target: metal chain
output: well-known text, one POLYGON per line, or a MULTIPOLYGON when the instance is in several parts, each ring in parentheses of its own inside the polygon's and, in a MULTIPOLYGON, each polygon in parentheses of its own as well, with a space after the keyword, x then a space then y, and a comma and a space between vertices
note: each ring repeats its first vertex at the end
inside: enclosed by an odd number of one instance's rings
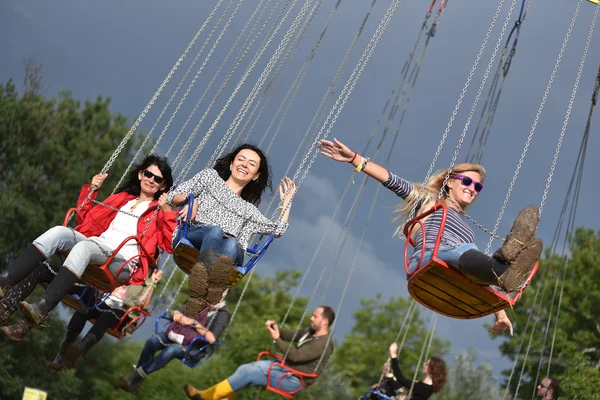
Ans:
POLYGON ((148 223, 152 220, 152 216, 151 218, 144 218, 135 214, 120 209, 102 202, 94 199, 90 199, 91 202, 112 210, 140 220, 148 223))
POLYGON ((584 49, 582 57, 576 77, 569 103, 561 131, 559 139, 550 170, 546 185, 543 194, 539 209, 540 218, 541 217, 550 187, 556 165, 570 116, 572 108, 578 88, 583 69, 593 34, 595 25, 600 7, 596 5, 595 10, 584 49))
MULTIPOLYGON (((161 111, 158 117, 155 121, 148 134, 146 134, 142 143, 126 169, 120 180, 115 186, 112 193, 114 194, 121 185, 128 171, 133 167, 135 162, 141 154, 150 137, 152 136, 155 130, 185 81, 195 65, 200 56, 208 44, 217 28, 220 24, 224 16, 231 6, 232 0, 230 2, 219 18, 190 65, 161 111)), ((153 153, 164 136, 166 129, 166 127, 150 152, 153 153)), ((201 28, 202 31, 207 25, 210 19, 207 19, 201 28)))
MULTIPOLYGON (((560 65, 565 50, 570 37, 582 3, 582 0, 580 0, 576 8, 555 64, 545 91, 528 137, 516 168, 498 217, 492 231, 495 235, 500 224, 519 173, 523 163, 531 141, 551 88, 556 74, 560 65)), ((486 247, 485 254, 489 253, 494 237, 491 237, 486 247)))
POLYGON ((512 0, 511 4, 506 17, 497 41, 492 54, 490 58, 486 69, 469 114, 461 135, 458 142, 442 185, 438 194, 438 201, 442 198, 446 185, 452 174, 453 167, 454 167, 467 132, 488 78, 498 51, 503 41, 504 34, 509 23, 516 4, 516 0, 512 0))
MULTIPOLYGON (((233 91, 229 98, 221 109, 215 120, 199 144, 182 171, 180 176, 185 177, 189 171, 189 170, 204 147, 206 143, 220 121, 223 115, 237 94, 249 75, 256 65, 264 52, 275 36, 289 15, 298 0, 293 0, 292 3, 287 10, 274 29, 272 29, 271 34, 268 39, 263 42, 263 46, 256 52, 253 59, 233 91)), ((202 118, 199 122, 197 128, 202 124, 208 112, 208 109, 202 118)))
POLYGON ((299 25, 310 6, 313 0, 307 0, 302 7, 270 59, 239 111, 227 130, 221 141, 215 150, 207 165, 212 166, 218 157, 223 153, 235 131, 243 119, 249 108, 279 59, 284 49, 290 42, 299 25))
MULTIPOLYGON (((451 128, 456 117, 474 74, 478 66, 482 55, 497 20, 500 12, 504 4, 504 0, 500 0, 500 1, 484 39, 476 57, 475 61, 468 75, 467 79, 459 97, 443 135, 441 139, 436 152, 434 156, 417 197, 420 199, 423 193, 425 186, 433 171, 451 128)), ((412 219, 416 212, 416 207, 419 202, 415 202, 409 214, 408 220, 412 219)))

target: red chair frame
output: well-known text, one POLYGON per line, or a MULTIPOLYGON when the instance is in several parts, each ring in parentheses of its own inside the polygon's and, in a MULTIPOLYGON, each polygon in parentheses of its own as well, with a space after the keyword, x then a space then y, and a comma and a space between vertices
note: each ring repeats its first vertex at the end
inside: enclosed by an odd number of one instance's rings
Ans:
MULTIPOLYGON (((106 333, 118 339, 122 339, 125 334, 124 332, 128 329, 133 326, 131 333, 135 332, 145 321, 147 316, 151 316, 151 313, 145 310, 141 306, 133 306, 128 309, 127 310, 118 322, 113 328, 107 329, 106 333), (126 325, 125 322, 129 316, 133 312, 140 313, 135 317, 130 319, 130 320, 126 325)), ((95 323, 95 319, 90 319, 90 322, 95 323)))
POLYGON ((268 356, 277 359, 272 363, 267 372, 267 384, 266 389, 289 399, 294 399, 296 394, 303 389, 307 389, 311 384, 305 384, 304 378, 315 379, 320 375, 315 372, 311 373, 305 373, 294 369, 286 365, 283 359, 283 356, 272 352, 268 350, 260 353, 257 358, 257 361, 261 361, 263 356, 268 356), (300 386, 295 390, 290 392, 282 390, 280 384, 283 377, 290 376, 296 376, 300 381, 300 386), (270 380, 271 370, 275 365, 287 371, 277 380, 277 387, 271 386, 271 378, 270 380))
POLYGON ((438 258, 437 255, 447 218, 448 209, 446 203, 438 202, 432 208, 408 221, 403 230, 406 240, 404 255, 404 264, 405 270, 409 275, 409 246, 415 246, 415 242, 410 235, 417 224, 421 228, 422 234, 422 246, 416 270, 412 274, 408 286, 411 296, 422 305, 436 312, 453 318, 466 319, 478 318, 514 305, 537 272, 538 264, 537 262, 517 292, 511 297, 488 286, 473 282, 457 270, 438 258), (421 266, 425 252, 425 244, 426 234, 423 220, 439 209, 442 209, 442 219, 432 254, 431 260, 425 266, 421 266))
MULTIPOLYGON (((152 266, 156 261, 142 245, 140 239, 136 236, 130 236, 125 239, 112 253, 105 263, 101 265, 90 264, 82 275, 81 279, 96 289, 106 292, 111 292, 117 287, 127 283, 119 283, 110 271, 109 267, 118 253, 125 244, 131 240, 135 241, 141 250, 140 254, 135 255, 127 260, 120 266, 115 275, 119 276, 123 268, 136 258, 145 257, 152 266)), ((70 208, 67 212, 62 226, 67 226, 72 214, 75 213, 81 218, 81 216, 76 208, 70 208)))

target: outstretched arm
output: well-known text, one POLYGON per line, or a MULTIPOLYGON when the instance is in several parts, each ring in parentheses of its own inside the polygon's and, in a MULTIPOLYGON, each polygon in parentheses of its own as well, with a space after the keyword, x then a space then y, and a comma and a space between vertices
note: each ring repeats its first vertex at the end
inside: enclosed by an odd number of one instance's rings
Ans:
POLYGON ((413 381, 404 377, 401 371, 399 366, 399 362, 397 358, 397 350, 398 348, 396 343, 392 343, 389 348, 390 352, 392 370, 395 378, 398 383, 405 387, 410 388, 414 383, 413 381))
POLYGON ((505 332, 507 327, 511 336, 513 336, 513 327, 511 322, 504 310, 499 311, 494 313, 496 319, 494 324, 489 332, 493 334, 500 334, 505 332))
MULTIPOLYGON (((338 162, 347 162, 351 164, 355 167, 359 166, 363 163, 364 157, 357 153, 351 150, 344 144, 335 138, 333 142, 326 140, 320 140, 319 145, 322 154, 338 162)), ((389 173, 387 169, 371 161, 368 161, 365 168, 361 171, 382 183, 389 179, 389 173)))

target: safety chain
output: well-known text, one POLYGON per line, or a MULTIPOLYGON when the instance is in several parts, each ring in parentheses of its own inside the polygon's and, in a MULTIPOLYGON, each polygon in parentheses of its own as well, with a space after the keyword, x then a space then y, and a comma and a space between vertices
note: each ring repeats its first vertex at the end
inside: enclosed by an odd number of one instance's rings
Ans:
MULTIPOLYGON (((496 233, 503 216, 516 181, 535 131, 542 112, 551 88, 556 74, 560 65, 565 50, 570 37, 582 3, 582 0, 580 0, 576 8, 568 29, 566 36, 564 40, 554 67, 545 91, 528 137, 516 168, 498 217, 492 233, 496 233)), ((493 236, 489 241, 487 246, 485 252, 488 253, 493 242, 493 236)))

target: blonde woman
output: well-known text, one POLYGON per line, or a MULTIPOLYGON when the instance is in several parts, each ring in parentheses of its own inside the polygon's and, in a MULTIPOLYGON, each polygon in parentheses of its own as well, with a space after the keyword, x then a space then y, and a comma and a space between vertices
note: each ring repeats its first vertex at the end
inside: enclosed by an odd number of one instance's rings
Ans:
MULTIPOLYGON (((461 217, 463 213, 484 188, 483 182, 486 176, 485 168, 479 164, 459 163, 454 166, 444 187, 442 187, 449 170, 443 170, 434 174, 424 186, 411 183, 353 151, 337 139, 333 141, 323 140, 318 144, 322 154, 338 162, 346 162, 382 183, 386 187, 405 200, 404 205, 399 207, 399 219, 405 220, 414 208, 417 215, 431 208, 438 199, 438 193, 442 192, 441 200, 447 205, 448 214, 437 257, 460 271, 470 279, 478 283, 488 285, 498 285, 508 293, 518 289, 541 255, 542 241, 534 237, 540 217, 537 208, 530 206, 523 209, 517 217, 510 232, 501 248, 491 257, 480 251, 474 243, 474 233, 461 217)), ((421 229, 412 233, 416 245, 410 260, 410 272, 430 261, 442 217, 442 209, 433 213, 424 221, 425 241, 425 251, 423 259, 418 266, 423 241, 421 229)), ((512 334, 512 326, 503 310, 496 314, 497 321, 490 332, 501 333, 507 326, 512 334)))

